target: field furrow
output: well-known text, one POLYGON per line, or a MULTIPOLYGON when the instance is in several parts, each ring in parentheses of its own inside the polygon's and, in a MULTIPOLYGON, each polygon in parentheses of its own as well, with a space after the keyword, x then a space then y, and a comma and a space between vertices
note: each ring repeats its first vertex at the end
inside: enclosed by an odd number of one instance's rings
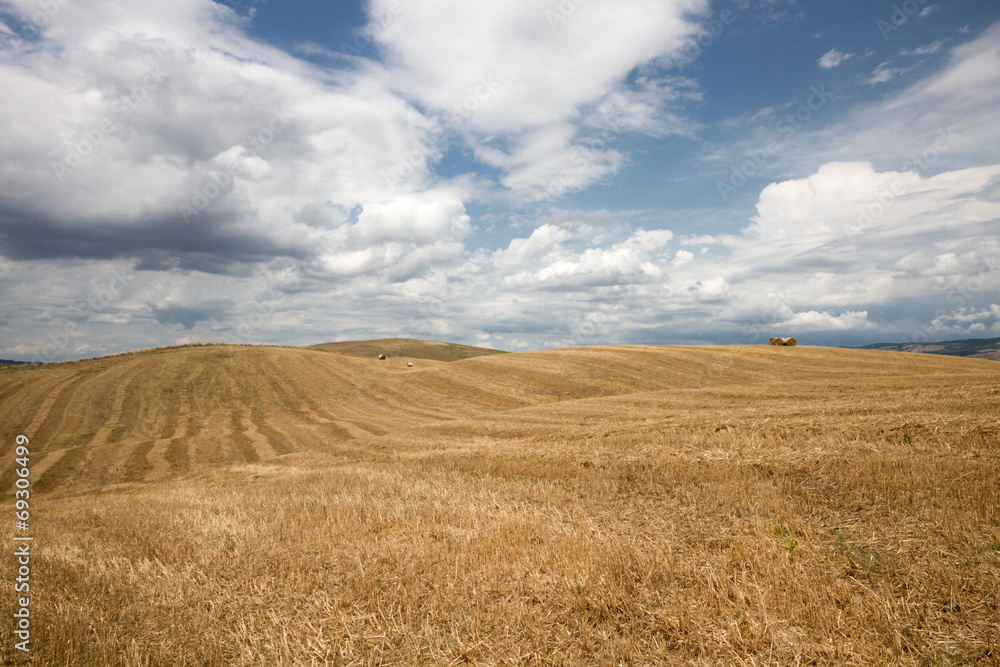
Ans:
MULTIPOLYGON (((1000 364, 991 361, 827 348, 598 347, 476 357, 453 362, 375 358, 367 342, 358 358, 315 349, 237 346, 194 346, 0 373, 5 446, 0 484, 13 491, 15 434, 31 437, 31 511, 40 575, 31 613, 39 664, 243 664, 727 664, 994 664, 1000 636, 996 623, 1000 589, 1000 364)), ((14 600, 11 579, 0 581, 0 599, 14 600)), ((0 662, 14 660, 7 644, 2 644, 0 662)))

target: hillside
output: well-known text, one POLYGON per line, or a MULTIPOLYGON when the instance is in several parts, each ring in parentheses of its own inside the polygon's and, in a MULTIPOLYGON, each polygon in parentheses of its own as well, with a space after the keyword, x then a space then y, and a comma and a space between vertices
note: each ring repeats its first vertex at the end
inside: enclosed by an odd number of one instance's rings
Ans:
MULTIPOLYGON (((475 357, 451 363, 353 356, 306 348, 203 346, 148 351, 82 362, 7 369, 0 377, 0 482, 12 507, 15 435, 31 439, 32 625, 38 664, 133 665, 382 664, 983 664, 995 659, 1000 579, 1000 366, 987 360, 813 347, 589 347, 475 357)), ((0 614, 13 614, 13 576, 0 579, 0 614)), ((10 641, 3 643, 0 661, 14 660, 10 641)), ((13 520, 0 534, 12 545, 13 520)))
POLYGON ((981 358, 1000 361, 1000 337, 990 339, 972 339, 926 343, 880 343, 864 346, 859 349, 873 349, 877 350, 924 353, 976 358, 981 358))
MULTIPOLYGON (((3 436, 9 443, 17 433, 32 433, 37 457, 33 473, 38 490, 95 488, 118 482, 153 481, 207 467, 257 462, 305 452, 350 453, 391 432, 489 415, 514 419, 511 410, 575 400, 665 391, 686 395, 693 389, 728 388, 742 384, 779 389, 782 394, 817 379, 872 386, 890 385, 912 373, 952 377, 990 372, 940 357, 921 358, 902 367, 897 358, 857 351, 802 348, 791 366, 779 352, 763 347, 595 347, 479 357, 449 364, 428 361, 407 369, 405 358, 391 357, 385 361, 306 348, 206 346, 164 349, 51 366, 9 369, 0 380, 0 399, 4 403, 3 436), (865 360, 864 368, 855 367, 852 354, 865 360)), ((1 460, 0 485, 8 489, 13 480, 9 452, 1 460)))
POLYGON ((449 362, 475 357, 507 353, 503 351, 450 343, 403 338, 388 338, 363 341, 348 341, 313 345, 309 348, 324 351, 363 357, 376 357, 380 354, 384 354, 388 357, 401 357, 411 359, 422 359, 449 362))

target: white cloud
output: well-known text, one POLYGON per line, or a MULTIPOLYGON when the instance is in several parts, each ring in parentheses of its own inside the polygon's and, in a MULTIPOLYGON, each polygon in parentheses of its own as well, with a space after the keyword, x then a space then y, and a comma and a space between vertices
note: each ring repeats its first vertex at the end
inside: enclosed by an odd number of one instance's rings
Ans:
MULTIPOLYGON (((0 109, 0 123, 28 130, 0 136, 0 151, 9 165, 0 188, 1 216, 14 228, 5 250, 28 257, 57 252, 95 256, 160 256, 159 265, 227 272, 237 265, 284 256, 302 258, 311 254, 298 223, 305 210, 328 212, 311 222, 338 225, 352 209, 373 210, 407 198, 407 190, 432 188, 428 165, 437 156, 412 151, 435 125, 389 89, 386 74, 373 64, 361 72, 324 72, 244 36, 237 18, 221 4, 195 0, 165 6, 154 2, 121 3, 93 0, 62 6, 45 27, 44 38, 32 52, 0 52, 0 85, 20 92, 0 109), (392 184, 384 177, 406 160, 409 179, 392 184), (77 238, 84 227, 89 241, 51 244, 51 236, 77 238)), ((33 5, 20 2, 22 12, 33 5)))
MULTIPOLYGON (((245 36, 242 20, 222 5, 206 0, 186 0, 166 6, 145 0, 124 5, 107 0, 67 3, 47 22, 39 46, 25 52, 8 40, 0 53, 0 85, 20 93, 0 109, 0 123, 29 130, 0 136, 0 151, 8 165, 0 192, 6 218, 23 227, 12 234, 6 251, 39 257, 58 249, 68 255, 144 257, 148 267, 246 272, 242 264, 280 256, 302 259, 313 252, 304 239, 346 222, 353 211, 402 210, 409 196, 444 191, 465 203, 501 185, 515 205, 554 199, 615 175, 628 161, 612 145, 622 133, 691 134, 693 126, 667 110, 672 101, 697 95, 686 81, 644 73, 626 84, 628 73, 678 49, 698 28, 693 19, 707 10, 707 0, 632 0, 611 6, 550 4, 565 20, 550 25, 545 8, 527 0, 486 7, 450 0, 415 0, 396 13, 384 2, 371 3, 371 16, 393 15, 370 31, 385 55, 386 65, 357 58, 353 71, 320 69, 245 36), (442 185, 433 167, 456 138, 469 143, 479 161, 500 171, 495 184, 459 179, 442 185), (87 244, 38 243, 38 228, 58 237, 83 226, 94 236, 87 244), (272 252, 247 252, 269 246, 272 252)), ((34 6, 30 0, 18 0, 13 10, 29 16, 34 6)), ((297 51, 314 55, 322 48, 304 43, 297 51)))
MULTIPOLYGON (((808 311, 831 313, 831 308, 866 304, 868 312, 895 302, 921 300, 927 310, 962 293, 962 298, 980 300, 1000 289, 1000 245, 995 232, 1000 221, 1000 202, 994 195, 1000 183, 1000 165, 955 171, 924 179, 914 172, 876 172, 869 163, 833 163, 822 166, 813 176, 769 185, 760 195, 754 220, 726 275, 731 283, 755 285, 762 292, 782 293, 787 302, 809 306, 808 311), (783 276, 794 276, 794 282, 784 283, 783 276)), ((844 320, 852 326, 859 325, 859 315, 844 320)), ((813 314, 809 322, 820 323, 827 321, 813 314)))
MULTIPOLYGON (((815 114, 820 121, 811 121, 790 137, 782 139, 779 151, 771 155, 761 171, 776 181, 815 171, 820 165, 830 162, 871 161, 882 169, 917 169, 924 175, 975 165, 993 164, 1000 153, 1000 68, 996 67, 996 53, 1000 46, 1000 23, 984 30, 980 35, 951 49, 940 69, 902 89, 876 101, 858 104, 837 118, 824 117, 825 109, 815 114), (944 151, 934 148, 943 132, 949 137, 944 151)), ((756 136, 722 147, 712 157, 712 163, 741 164, 749 151, 761 150, 762 138, 756 136)), ((898 75, 891 60, 873 74, 873 83, 879 79, 898 75)))
POLYGON ((346 223, 329 232, 318 235, 313 243, 319 252, 322 270, 332 276, 343 277, 378 273, 393 282, 409 279, 460 260, 465 254, 463 241, 469 230, 469 219, 458 193, 439 190, 397 197, 363 207, 355 223, 346 223))
POLYGON ((987 332, 1000 330, 1000 308, 994 304, 989 309, 978 309, 970 307, 964 307, 953 309, 936 317, 927 325, 923 329, 921 333, 928 339, 939 339, 949 336, 958 336, 981 335, 987 332))
POLYGON ((891 67, 891 61, 887 61, 880 64, 874 69, 870 78, 866 80, 866 83, 873 85, 884 83, 907 72, 908 68, 891 67))
POLYGON ((810 332, 819 331, 826 332, 839 330, 860 331, 878 328, 868 321, 868 311, 847 311, 839 315, 835 316, 828 312, 819 312, 812 310, 797 313, 787 320, 776 324, 776 328, 800 332, 810 332))
POLYGON ((604 140, 628 132, 637 132, 653 137, 660 137, 668 135, 681 135, 693 138, 698 127, 690 121, 669 113, 668 109, 676 100, 699 101, 703 98, 691 81, 675 77, 655 79, 640 74, 630 88, 622 85, 605 96, 586 121, 587 126, 597 131, 604 140))
MULTIPOLYGON (((1000 217, 1000 199, 994 199, 994 190, 1000 183, 1000 166, 962 170, 925 178, 914 172, 876 172, 869 163, 830 163, 808 177, 773 184, 761 193, 754 221, 740 237, 683 237, 682 246, 712 242, 721 252, 694 261, 694 252, 669 247, 666 234, 653 241, 644 231, 631 232, 624 240, 595 243, 597 228, 547 223, 502 251, 472 259, 479 269, 462 271, 464 275, 477 275, 495 291, 495 304, 514 298, 532 303, 527 313, 546 313, 546 320, 561 323, 565 336, 539 338, 553 344, 586 343, 588 336, 574 335, 576 325, 593 332, 593 318, 575 319, 602 303, 605 324, 617 318, 629 323, 633 337, 664 330, 668 321, 672 341, 709 332, 727 342, 759 342, 768 336, 806 334, 805 344, 812 338, 883 336, 887 339, 922 335, 933 324, 935 308, 958 297, 983 304, 962 314, 969 322, 949 321, 951 334, 975 334, 978 322, 990 327, 991 304, 987 299, 1000 289, 1000 243, 994 233, 1000 217), (882 312, 901 303, 911 304, 909 318, 887 320, 882 312)), ((506 312, 521 327, 534 327, 529 315, 506 312)), ((608 325, 604 334, 610 338, 621 329, 608 325)), ((457 291, 452 298, 458 303, 468 298, 457 291)))
POLYGON ((972 101, 980 102, 986 99, 994 99, 1000 94, 995 85, 1000 82, 1000 68, 996 68, 997 50, 1000 46, 1000 23, 987 29, 979 38, 953 48, 951 59, 947 68, 940 73, 925 80, 900 97, 892 106, 897 108, 917 100, 927 102, 939 100, 952 96, 957 104, 966 104, 972 101), (983 86, 990 89, 982 90, 983 86))
MULTIPOLYGON (((0 247, 0 322, 7 345, 0 354, 23 356, 29 338, 58 349, 59 358, 124 349, 137 338, 152 346, 205 339, 306 344, 339 338, 408 335, 478 342, 514 349, 594 342, 759 342, 774 327, 834 340, 943 331, 958 334, 998 328, 1000 181, 1000 77, 994 66, 1000 27, 953 49, 943 69, 883 102, 860 106, 821 130, 805 125, 767 164, 783 174, 759 194, 755 216, 741 233, 739 220, 705 234, 689 224, 680 238, 648 222, 650 212, 556 211, 507 230, 499 249, 471 248, 471 204, 550 200, 615 176, 631 161, 615 142, 623 134, 695 136, 699 127, 675 112, 674 105, 698 99, 693 82, 659 75, 648 63, 679 48, 700 28, 692 21, 709 8, 704 0, 634 0, 614 4, 513 1, 479 6, 454 0, 415 0, 374 32, 385 62, 353 58, 350 71, 316 67, 247 37, 242 21, 221 4, 200 0, 164 3, 83 0, 62 5, 38 42, 0 39, 0 86, 19 92, 0 105, 0 124, 20 131, 0 133, 0 221, 7 236, 0 247), (439 178, 435 167, 460 141, 491 175, 439 178), (51 164, 76 160, 56 179, 51 164)), ((779 107, 767 107, 732 126, 768 121, 779 107)), ((332 59, 344 57, 306 44, 296 52, 332 59)), ((823 57, 832 68, 852 56, 834 50, 823 57)), ((34 12, 34 0, 16 0, 13 13, 34 12)))
POLYGON ((710 235, 698 235, 696 236, 686 236, 681 238, 680 241, 681 245, 712 245, 716 243, 716 238, 710 235))
POLYGON ((602 342, 689 342, 760 343, 772 335, 796 335, 804 345, 818 340, 909 339, 972 335, 996 325, 1000 311, 994 295, 1000 292, 1000 242, 995 235, 1000 218, 1000 165, 950 172, 925 178, 914 172, 877 172, 869 163, 830 163, 808 177, 773 184, 761 192, 754 221, 740 236, 685 237, 680 244, 713 243, 713 253, 699 256, 677 247, 669 230, 632 229, 609 214, 560 211, 498 250, 467 252, 462 242, 468 222, 457 193, 423 194, 399 203, 414 222, 397 226, 390 204, 372 208, 327 232, 337 243, 310 272, 294 265, 283 271, 244 277, 211 276, 196 272, 164 281, 160 272, 124 270, 120 278, 96 261, 85 269, 44 262, 16 272, 20 287, 12 283, 11 262, 0 261, 0 284, 42 341, 60 337, 68 321, 80 330, 69 337, 74 354, 98 353, 88 342, 95 338, 115 350, 117 323, 131 317, 129 327, 145 332, 151 344, 170 344, 185 339, 243 340, 305 344, 340 337, 405 335, 482 342, 509 350, 602 342), (92 312, 85 304, 103 290, 112 298, 92 312), (906 317, 884 314, 907 303, 906 317), (80 303, 72 316, 58 304, 80 303))
MULTIPOLYGON (((691 94, 682 81, 645 76, 626 86, 628 72, 680 50, 700 28, 692 19, 708 11, 708 0, 632 0, 610 4, 523 0, 485 5, 454 0, 413 0, 377 33, 377 40, 387 60, 393 88, 442 116, 460 110, 465 118, 459 130, 474 147, 478 158, 504 172, 501 182, 514 193, 516 203, 557 196, 586 186, 618 171, 625 162, 603 135, 637 131, 657 136, 670 133, 690 134, 692 127, 683 120, 664 111, 664 105, 675 97, 691 94)), ((374 0, 371 11, 376 15, 389 11, 390 0, 374 0)))
POLYGON ((909 50, 904 49, 899 55, 901 56, 924 55, 930 55, 938 53, 945 44, 945 40, 938 40, 923 47, 919 47, 909 50))
POLYGON ((569 123, 551 126, 526 133, 516 139, 507 151, 482 144, 476 147, 475 152, 480 161, 504 171, 499 183, 514 193, 514 203, 520 205, 532 201, 557 199, 565 193, 580 190, 619 171, 626 158, 616 150, 605 146, 593 148, 573 144, 572 139, 578 130, 569 123))
POLYGON ((675 268, 680 268, 690 263, 694 258, 694 254, 688 251, 682 250, 678 250, 671 264, 675 268))
POLYGON ((853 57, 853 54, 846 54, 834 49, 832 49, 824 54, 818 61, 821 68, 828 69, 837 67, 844 61, 853 57))
MULTIPOLYGON (((376 35, 393 69, 395 86, 438 110, 450 110, 474 93, 483 77, 491 77, 498 85, 469 120, 472 126, 490 133, 514 133, 562 123, 578 114, 580 108, 600 102, 608 93, 617 89, 629 70, 680 48, 698 27, 685 16, 703 13, 708 8, 705 0, 634 0, 616 4, 586 3, 566 11, 567 3, 518 0, 486 6, 453 0, 414 0, 376 35), (546 12, 564 15, 564 20, 551 25, 546 12)), ((372 5, 373 14, 388 10, 389 0, 376 0, 372 5)))
POLYGON ((1000 202, 992 202, 992 190, 1000 180, 1000 166, 973 168, 922 179, 917 172, 876 172, 870 163, 829 163, 807 178, 773 184, 764 189, 757 204, 758 213, 751 231, 756 238, 767 239, 776 229, 787 230, 792 237, 789 243, 800 241, 807 243, 834 238, 853 242, 869 235, 906 233, 914 235, 920 232, 948 235, 953 227, 960 225, 971 231, 1000 217, 1000 202), (948 230, 940 228, 946 221, 948 230))
POLYGON ((606 287, 642 284, 663 278, 666 248, 673 236, 669 230, 637 230, 617 243, 597 244, 594 230, 577 226, 546 223, 537 228, 527 239, 515 239, 507 248, 494 254, 491 264, 501 272, 492 279, 515 291, 580 289, 601 286, 606 287), (581 240, 586 244, 579 248, 581 240))

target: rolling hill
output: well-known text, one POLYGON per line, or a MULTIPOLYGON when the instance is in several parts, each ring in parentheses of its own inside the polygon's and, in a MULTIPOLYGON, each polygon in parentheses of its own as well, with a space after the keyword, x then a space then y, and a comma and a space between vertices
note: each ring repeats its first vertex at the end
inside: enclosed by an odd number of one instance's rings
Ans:
MULTIPOLYGON (((331 664, 736 664, 743 663, 904 664, 990 662, 1000 640, 995 621, 1000 594, 1000 368, 986 360, 816 347, 586 347, 416 363, 303 348, 219 345, 161 349, 87 361, 7 369, 0 376, 0 482, 13 508, 15 436, 30 437, 33 637, 38 664, 132 665, 331 664)), ((0 579, 0 613, 13 614, 13 576, 0 579)), ((0 659, 14 660, 11 642, 3 643, 0 659)), ((0 533, 12 544, 13 520, 0 533)))
POLYGON ((376 357, 380 354, 384 354, 388 357, 401 357, 411 359, 422 359, 449 362, 475 357, 506 353, 504 351, 443 342, 403 338, 387 338, 374 340, 327 343, 310 346, 311 349, 363 357, 376 357))
POLYGON ((925 353, 996 360, 1000 361, 1000 337, 990 339, 971 339, 925 343, 880 343, 864 346, 859 349, 869 349, 891 351, 925 353))
MULTIPOLYGON (((0 379, 0 399, 4 403, 3 436, 9 441, 18 433, 33 433, 38 458, 33 473, 38 490, 99 488, 117 482, 153 481, 214 466, 253 463, 298 454, 356 452, 394 432, 484 416, 515 418, 513 411, 539 405, 553 407, 560 402, 625 396, 653 392, 671 392, 672 401, 693 391, 744 385, 775 388, 808 385, 819 379, 878 386, 914 372, 952 378, 974 370, 952 359, 933 356, 902 366, 897 358, 856 351, 803 347, 792 365, 768 347, 597 347, 475 357, 451 363, 426 359, 409 369, 403 356, 378 361, 362 342, 347 355, 314 348, 212 346, 169 348, 100 359, 8 370, 0 379)), ((0 462, 0 485, 8 489, 13 481, 10 451, 0 462)), ((409 352, 448 356, 446 349, 432 345, 408 347, 409 352)))

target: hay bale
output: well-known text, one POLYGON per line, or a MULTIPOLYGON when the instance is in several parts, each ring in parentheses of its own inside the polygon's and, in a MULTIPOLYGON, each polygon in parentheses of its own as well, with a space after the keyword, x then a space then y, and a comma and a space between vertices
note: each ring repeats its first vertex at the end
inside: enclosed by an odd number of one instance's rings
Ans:
POLYGON ((769 340, 769 345, 776 346, 793 346, 797 345, 797 340, 794 338, 771 337, 769 340))
POLYGON ((379 360, 384 360, 386 359, 386 355, 384 354, 379 354, 378 357, 379 360))
POLYGON ((408 362, 407 365, 407 367, 413 367, 413 363, 412 362, 408 362))
POLYGON ((780 345, 782 344, 780 338, 772 337, 769 340, 769 345, 775 346, 780 345))
POLYGON ((785 345, 788 346, 796 346, 798 341, 794 338, 786 338, 785 341, 785 345))

